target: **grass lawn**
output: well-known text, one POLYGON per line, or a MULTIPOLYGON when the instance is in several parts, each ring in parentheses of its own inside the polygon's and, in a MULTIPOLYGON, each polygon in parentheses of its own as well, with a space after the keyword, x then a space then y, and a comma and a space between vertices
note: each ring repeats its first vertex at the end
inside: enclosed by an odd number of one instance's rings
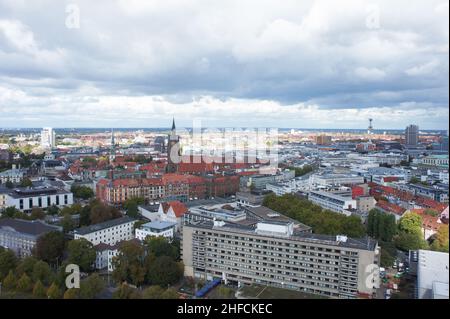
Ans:
POLYGON ((272 287, 268 287, 255 285, 250 285, 252 286, 247 286, 243 287, 240 291, 240 296, 244 298, 253 299, 313 299, 328 299, 322 296, 286 289, 272 287))

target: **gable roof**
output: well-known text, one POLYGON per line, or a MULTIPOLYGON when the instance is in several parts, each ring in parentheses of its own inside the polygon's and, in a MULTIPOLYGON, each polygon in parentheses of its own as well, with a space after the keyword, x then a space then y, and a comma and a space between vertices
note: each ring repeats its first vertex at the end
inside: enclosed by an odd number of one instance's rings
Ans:
POLYGON ((166 215, 170 207, 172 208, 177 218, 182 217, 188 210, 187 208, 182 202, 178 201, 171 201, 167 202, 161 203, 163 210, 163 211, 166 215))

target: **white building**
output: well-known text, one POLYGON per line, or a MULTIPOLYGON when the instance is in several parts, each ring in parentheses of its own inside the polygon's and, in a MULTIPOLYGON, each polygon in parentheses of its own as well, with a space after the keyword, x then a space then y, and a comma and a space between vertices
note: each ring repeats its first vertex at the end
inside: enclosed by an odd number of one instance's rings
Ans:
POLYGON ((443 183, 448 185, 449 183, 449 173, 447 172, 440 172, 439 174, 439 178, 442 182, 443 183))
POLYGON ((5 208, 7 207, 6 204, 7 197, 7 193, 10 192, 10 189, 4 188, 0 186, 0 211, 5 208))
POLYGON ((114 245, 110 245, 103 243, 101 243, 93 247, 96 249, 96 255, 95 268, 99 270, 103 269, 107 269, 109 271, 107 272, 112 272, 114 269, 112 262, 112 258, 118 255, 119 251, 119 244, 114 245))
POLYGON ((160 204, 158 211, 158 220, 163 221, 172 222, 176 223, 175 232, 180 230, 184 214, 188 211, 187 207, 179 201, 171 201, 169 202, 165 202, 160 204))
POLYGON ((150 222, 142 225, 141 227, 136 229, 135 234, 137 240, 144 241, 147 236, 154 237, 164 237, 170 240, 174 237, 174 230, 177 224, 177 223, 173 222, 161 221, 153 221, 155 222, 150 222))
POLYGON ((48 127, 47 128, 43 128, 43 129, 41 132, 41 147, 46 149, 50 148, 54 148, 56 145, 56 137, 55 133, 52 128, 48 127))
POLYGON ((61 207, 73 205, 73 193, 60 188, 42 186, 44 187, 24 188, 17 188, 12 190, 6 194, 6 206, 8 207, 12 206, 21 211, 30 211, 34 207, 45 209, 53 206, 61 207))
POLYGON ((125 241, 130 240, 134 238, 134 226, 135 220, 127 216, 116 219, 110 220, 105 222, 84 227, 74 230, 74 239, 84 238, 92 243, 94 246, 103 243, 110 245, 114 245, 121 241, 125 241))
POLYGON ((22 169, 18 169, 14 167, 12 169, 1 172, 0 173, 0 184, 4 184, 9 181, 13 183, 18 183, 22 182, 23 179, 26 174, 26 170, 22 169))
POLYGON ((361 176, 342 174, 325 174, 323 175, 315 174, 311 175, 309 181, 311 186, 318 187, 323 187, 343 185, 349 185, 360 184, 364 183, 364 178, 361 176))
POLYGON ((449 254, 447 253, 424 250, 418 250, 417 273, 417 281, 418 299, 449 299, 449 294, 448 288, 449 284, 449 254))
POLYGON ((308 198, 309 200, 325 209, 331 210, 331 211, 348 215, 350 215, 349 210, 356 209, 357 205, 356 201, 350 197, 346 197, 336 194, 330 192, 318 191, 311 191, 308 198))
POLYGON ((296 191, 295 183, 271 183, 266 185, 266 190, 274 192, 277 196, 281 196, 286 194, 290 194, 296 191))

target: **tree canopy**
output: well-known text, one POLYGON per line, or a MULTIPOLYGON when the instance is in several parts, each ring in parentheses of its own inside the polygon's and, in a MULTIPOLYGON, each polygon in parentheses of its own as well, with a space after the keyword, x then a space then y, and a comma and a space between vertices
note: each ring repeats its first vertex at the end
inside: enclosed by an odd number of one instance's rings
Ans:
POLYGON ((355 216, 348 216, 322 209, 321 207, 305 199, 301 199, 294 195, 288 194, 281 196, 277 196, 274 194, 270 194, 265 197, 263 204, 267 207, 270 208, 298 221, 312 227, 313 232, 318 234, 337 235, 346 235, 350 237, 357 238, 363 237, 366 233, 365 229, 359 217, 355 216))
POLYGON ((82 271, 87 272, 91 271, 95 262, 96 256, 96 252, 94 248, 92 243, 82 237, 81 239, 72 240, 68 242, 67 249, 68 255, 67 262, 69 263, 78 265, 82 271))
POLYGON ((37 239, 36 243, 35 252, 35 256, 39 259, 47 262, 52 264, 56 263, 61 260, 65 245, 64 234, 58 231, 52 231, 41 236, 37 239))

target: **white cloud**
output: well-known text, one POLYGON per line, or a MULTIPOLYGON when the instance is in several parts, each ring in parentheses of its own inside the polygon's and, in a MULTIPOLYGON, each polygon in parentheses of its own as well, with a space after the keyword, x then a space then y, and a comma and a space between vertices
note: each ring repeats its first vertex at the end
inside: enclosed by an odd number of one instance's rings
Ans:
POLYGON ((358 67, 355 71, 355 75, 361 79, 371 81, 379 81, 385 78, 386 74, 386 72, 377 68, 358 67))
MULTIPOLYGON (((139 122, 141 116, 151 123, 171 114, 180 113, 186 118, 201 115, 220 123, 223 113, 237 114, 235 118, 228 117, 228 124, 238 120, 239 116, 253 118, 261 123, 294 123, 297 117, 308 123, 333 126, 336 121, 327 119, 342 117, 351 126, 368 110, 383 106, 385 113, 403 112, 402 103, 415 103, 425 109, 426 113, 401 113, 403 117, 410 115, 430 126, 448 126, 440 111, 448 107, 448 3, 441 0, 419 1, 395 0, 377 0, 370 2, 379 8, 379 29, 368 27, 366 21, 370 12, 367 1, 290 0, 202 1, 197 0, 99 1, 77 0, 80 9, 81 29, 65 28, 65 2, 44 0, 30 2, 0 0, 0 80, 3 87, 0 96, 2 110, 17 109, 17 121, 36 111, 35 121, 60 123, 58 116, 67 116, 80 126, 94 118, 99 122, 113 120, 112 115, 123 121, 122 126, 139 122)), ((10 125, 15 115, 4 111, 0 125, 10 125)))
POLYGON ((427 63, 417 66, 411 68, 406 70, 405 73, 411 76, 421 76, 428 75, 432 73, 440 66, 440 62, 438 60, 434 60, 427 63))

